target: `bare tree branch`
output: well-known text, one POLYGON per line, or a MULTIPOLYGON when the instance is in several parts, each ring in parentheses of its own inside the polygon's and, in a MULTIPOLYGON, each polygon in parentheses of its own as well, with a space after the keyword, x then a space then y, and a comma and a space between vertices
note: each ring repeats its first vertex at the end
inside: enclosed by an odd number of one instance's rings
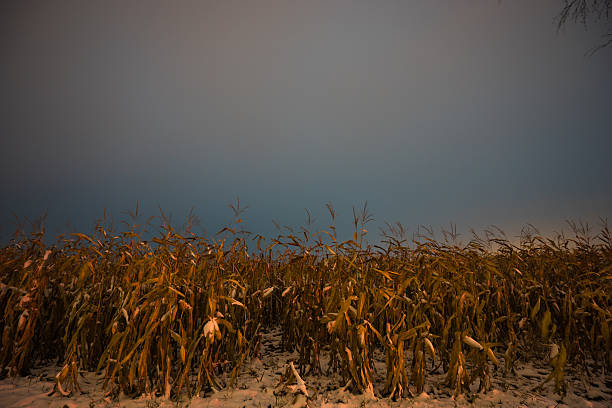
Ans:
POLYGON ((558 17, 558 29, 560 29, 570 21, 579 22, 586 26, 590 19, 594 19, 595 21, 604 19, 607 20, 609 19, 612 7, 612 0, 564 0, 564 5, 558 17))
MULTIPOLYGON (((581 23, 586 27, 592 22, 603 20, 609 22, 612 11, 612 0, 564 0, 564 5, 560 13, 557 18, 558 19, 557 30, 561 30, 568 22, 581 23)), ((588 52, 587 55, 591 56, 600 50, 612 44, 612 28, 603 36, 605 40, 600 44, 588 52)))
POLYGON ((586 55, 591 56, 593 55, 600 50, 612 44, 612 32, 610 32, 603 36, 603 37, 608 39, 601 44, 595 47, 590 51, 586 55))

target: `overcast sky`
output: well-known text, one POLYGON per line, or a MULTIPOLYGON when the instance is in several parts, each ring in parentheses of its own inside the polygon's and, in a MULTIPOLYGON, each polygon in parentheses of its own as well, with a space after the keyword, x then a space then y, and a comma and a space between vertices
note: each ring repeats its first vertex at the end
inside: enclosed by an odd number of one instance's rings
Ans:
POLYGON ((340 216, 339 227, 347 233, 351 209, 367 200, 377 224, 400 221, 413 230, 419 223, 438 227, 454 222, 461 231, 496 224, 512 234, 529 222, 545 230, 561 229, 568 218, 590 221, 612 215, 612 46, 590 57, 584 55, 601 41, 602 25, 571 25, 557 34, 555 20, 562 1, 449 1, 222 1, 39 1, 2 1, 0 16, 0 184, 0 235, 4 242, 15 228, 14 215, 31 219, 47 211, 48 234, 65 231, 67 222, 76 230, 88 232, 106 208, 118 219, 138 202, 144 215, 158 215, 158 204, 180 224, 192 206, 207 232, 214 232, 233 218, 228 205, 239 195, 250 231, 271 235, 275 230, 272 220, 292 226, 303 224, 306 207, 323 227, 328 222, 324 203, 331 202, 340 216))

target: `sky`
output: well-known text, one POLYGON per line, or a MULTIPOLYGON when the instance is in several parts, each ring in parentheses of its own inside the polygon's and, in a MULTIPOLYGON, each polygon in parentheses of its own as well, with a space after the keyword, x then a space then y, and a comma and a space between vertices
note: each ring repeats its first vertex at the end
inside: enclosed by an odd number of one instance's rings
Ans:
POLYGON ((234 217, 228 205, 240 198, 247 230, 272 237, 277 231, 272 221, 291 226, 304 225, 308 208, 318 229, 330 224, 325 203, 335 206, 339 231, 350 236, 352 209, 367 202, 374 219, 369 230, 374 237, 385 222, 401 222, 412 232, 420 224, 441 228, 454 223, 462 234, 496 225, 513 237, 529 222, 544 231, 560 231, 568 218, 595 223, 599 217, 612 217, 612 46, 588 57, 588 51, 602 42, 603 23, 571 24, 557 32, 556 21, 562 2, 558 0, 372 1, 287 0, 225 1, 4 1, 0 7, 0 242, 7 242, 20 220, 32 220, 46 213, 47 236, 69 231, 89 232, 106 209, 117 223, 138 206, 142 216, 158 215, 160 207, 180 227, 192 207, 200 221, 201 233, 213 234, 234 217))

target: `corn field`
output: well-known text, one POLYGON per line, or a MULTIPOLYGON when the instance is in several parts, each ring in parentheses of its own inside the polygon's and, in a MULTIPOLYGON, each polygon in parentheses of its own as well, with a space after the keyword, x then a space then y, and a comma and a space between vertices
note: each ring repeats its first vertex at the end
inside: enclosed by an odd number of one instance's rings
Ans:
POLYGON ((295 369, 302 375, 338 374, 353 393, 378 393, 397 400, 423 392, 433 369, 444 370, 448 391, 455 396, 470 390, 490 391, 492 370, 511 376, 517 360, 549 360, 550 374, 546 381, 562 395, 566 388, 565 376, 569 366, 588 375, 605 375, 612 370, 611 322, 612 318, 612 237, 605 222, 594 236, 573 223, 575 235, 550 239, 526 232, 517 244, 492 235, 460 245, 452 237, 437 241, 427 233, 406 241, 401 226, 390 226, 380 245, 365 244, 367 211, 355 212, 353 239, 340 242, 333 225, 334 211, 330 206, 332 225, 324 231, 290 230, 270 239, 240 230, 240 211, 236 211, 236 222, 213 238, 178 232, 167 223, 152 240, 143 240, 136 227, 117 234, 100 223, 92 235, 72 234, 47 247, 41 232, 12 242, 0 250, 0 306, 2 310, 0 364, 2 376, 25 375, 36 365, 59 363, 54 392, 67 396, 82 391, 79 373, 85 371, 103 372, 105 390, 133 396, 150 393, 171 398, 193 397, 214 390, 238 386, 240 369, 261 352, 262 332, 279 327, 284 351, 296 352, 295 369), (386 368, 384 385, 373 382, 374 353, 384 354, 386 368))

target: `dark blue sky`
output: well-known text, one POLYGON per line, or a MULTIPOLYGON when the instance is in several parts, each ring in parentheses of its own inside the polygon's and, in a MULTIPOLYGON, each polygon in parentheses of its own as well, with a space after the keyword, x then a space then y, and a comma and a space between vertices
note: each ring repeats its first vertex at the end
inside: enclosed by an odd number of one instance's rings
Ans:
POLYGON ((325 203, 331 202, 338 211, 340 228, 347 233, 351 209, 367 200, 377 223, 400 221, 413 230, 418 223, 445 226, 454 221, 461 231, 495 224, 515 235, 526 222, 548 231, 562 228, 567 218, 591 221, 611 215, 612 203, 612 47, 587 58, 586 53, 601 42, 602 25, 570 25, 557 34, 555 20, 562 1, 276 1, 257 1, 131 2, 3 2, 0 17, 0 184, 0 235, 4 241, 15 228, 13 214, 32 219, 48 210, 47 226, 51 235, 64 230, 67 220, 79 231, 89 231, 106 208, 118 219, 138 201, 144 215, 156 215, 158 204, 180 224, 192 206, 208 232, 213 232, 233 218, 228 206, 238 195, 245 206, 248 229, 268 235, 274 233, 273 219, 291 226, 304 223, 304 208, 309 208, 321 227, 327 224, 325 203))

